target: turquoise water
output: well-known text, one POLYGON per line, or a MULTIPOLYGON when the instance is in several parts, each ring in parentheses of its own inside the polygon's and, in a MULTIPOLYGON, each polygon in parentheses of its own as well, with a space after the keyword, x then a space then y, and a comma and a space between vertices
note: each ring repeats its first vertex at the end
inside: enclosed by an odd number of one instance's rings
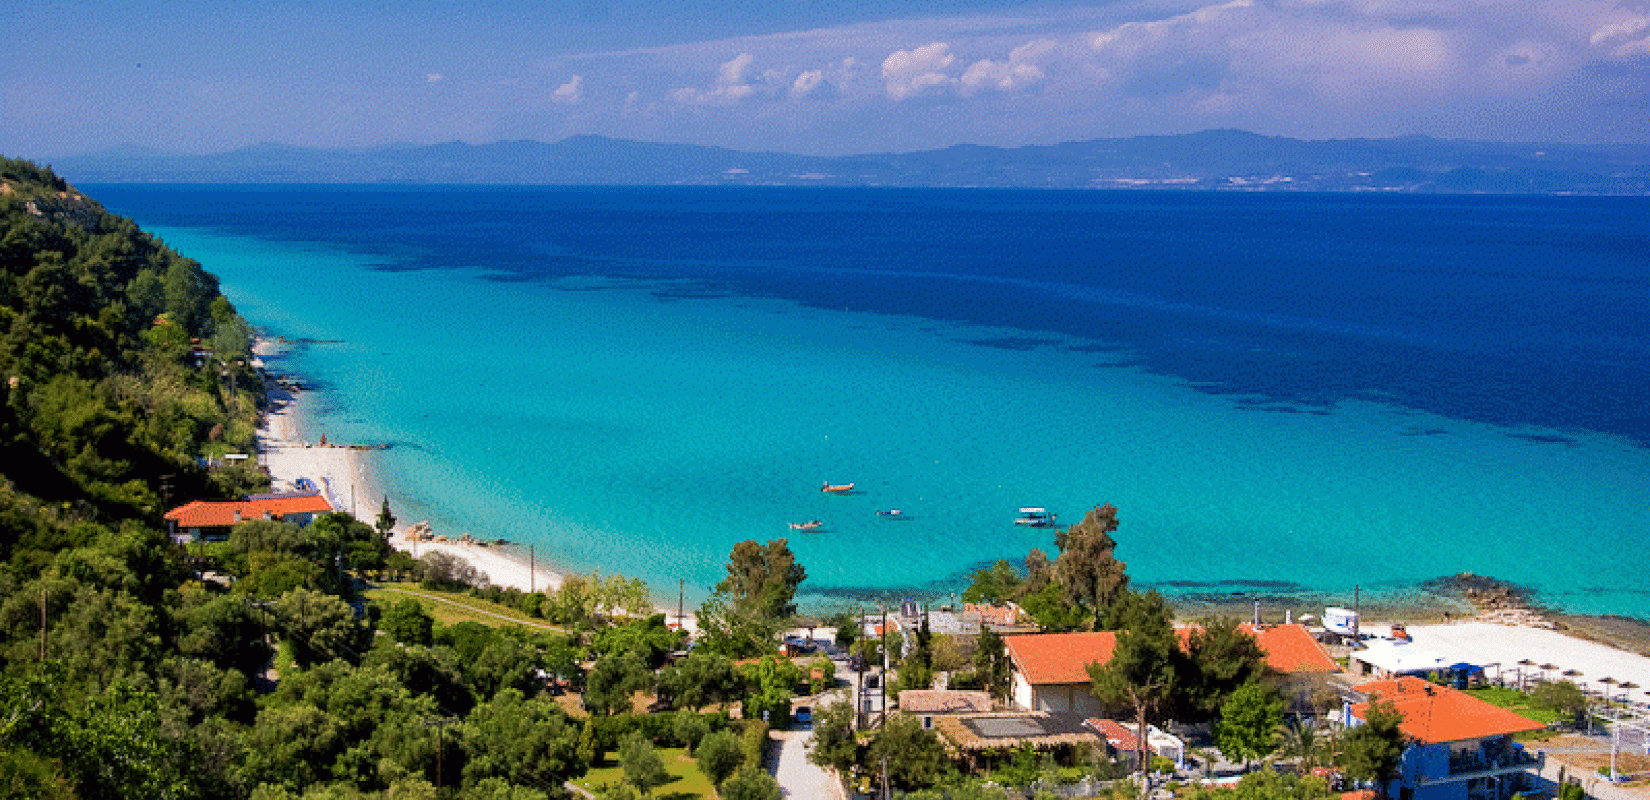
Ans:
POLYGON ((913 316, 823 309, 788 300, 705 292, 652 279, 571 277, 519 282, 474 269, 404 270, 396 257, 338 245, 272 240, 197 228, 147 226, 171 245, 206 265, 249 320, 285 337, 328 340, 297 352, 287 365, 324 386, 312 437, 393 444, 381 460, 403 521, 430 519, 438 531, 533 542, 540 559, 567 569, 613 571, 641 577, 672 602, 680 578, 696 600, 720 578, 727 553, 738 539, 786 537, 808 571, 805 600, 824 607, 877 592, 941 596, 966 586, 966 572, 1000 558, 1019 561, 1032 546, 1053 552, 1052 533, 1012 527, 1017 506, 1045 505, 1069 522, 1107 501, 1120 508, 1119 551, 1135 580, 1186 592, 1272 593, 1280 603, 1370 589, 1396 591, 1436 576, 1468 570, 1531 585, 1548 602, 1579 612, 1650 616, 1650 587, 1641 568, 1650 451, 1620 436, 1493 425, 1357 398, 1298 414, 1199 388, 1183 378, 1144 370, 1128 356, 1044 331, 1024 347, 1027 331, 913 316), (822 495, 824 481, 857 483, 852 496, 822 495), (818 518, 827 524, 819 531, 791 532, 785 524, 818 518), (881 508, 902 508, 900 521, 876 517, 881 508))
POLYGON ((249 318, 279 334, 320 340, 285 365, 323 383, 314 437, 395 445, 382 455, 404 520, 430 519, 439 530, 534 543, 540 558, 573 570, 601 568, 643 577, 668 601, 680 580, 695 599, 712 587, 735 540, 787 536, 809 571, 807 602, 826 606, 869 595, 941 595, 960 590, 970 569, 1052 544, 1052 532, 1013 528, 1015 507, 1045 505, 1069 522, 1102 501, 1121 508, 1120 552, 1135 579, 1186 597, 1261 598, 1272 608, 1350 601, 1351 587, 1400 594, 1424 579, 1468 570, 1533 586, 1544 601, 1573 610, 1650 616, 1650 584, 1640 576, 1643 498, 1650 496, 1650 206, 1635 198, 1481 197, 579 187, 287 187, 100 186, 92 194, 207 264, 249 318), (821 495, 822 481, 858 483, 854 496, 821 495), (785 524, 818 518, 823 530, 792 533, 785 524), (897 522, 872 513, 901 507, 897 522))

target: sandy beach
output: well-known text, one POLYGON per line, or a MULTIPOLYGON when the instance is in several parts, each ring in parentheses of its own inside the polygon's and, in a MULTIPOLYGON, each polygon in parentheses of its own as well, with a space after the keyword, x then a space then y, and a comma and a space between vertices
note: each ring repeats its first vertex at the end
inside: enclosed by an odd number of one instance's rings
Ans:
MULTIPOLYGON (((438 550, 468 562, 485 575, 491 584, 528 591, 559 588, 563 575, 537 565, 530 570, 526 559, 519 558, 495 545, 467 544, 455 542, 415 541, 407 534, 418 521, 403 518, 396 498, 387 492, 377 470, 376 451, 344 442, 322 441, 323 432, 314 432, 314 440, 308 439, 307 392, 270 381, 270 405, 259 430, 260 462, 271 475, 273 491, 294 491, 305 478, 321 490, 335 510, 349 512, 364 522, 372 523, 386 497, 397 522, 391 537, 391 545, 419 557, 438 550)), ((274 340, 260 339, 255 346, 256 366, 263 368, 263 358, 281 351, 282 344, 274 340)))

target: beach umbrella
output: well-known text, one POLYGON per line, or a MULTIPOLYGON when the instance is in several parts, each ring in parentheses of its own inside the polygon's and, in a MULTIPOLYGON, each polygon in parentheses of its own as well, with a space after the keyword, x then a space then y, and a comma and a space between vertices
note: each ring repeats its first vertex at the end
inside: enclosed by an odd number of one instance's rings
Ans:
POLYGON ((1626 681, 1619 684, 1619 685, 1623 690, 1622 702, 1629 702, 1628 698, 1630 690, 1639 688, 1639 685, 1631 681, 1626 681))
POLYGON ((1599 682, 1605 685, 1606 689, 1603 689, 1603 694, 1606 700, 1607 701, 1611 700, 1610 689, 1609 687, 1620 683, 1615 678, 1606 676, 1608 677, 1601 678, 1599 682))

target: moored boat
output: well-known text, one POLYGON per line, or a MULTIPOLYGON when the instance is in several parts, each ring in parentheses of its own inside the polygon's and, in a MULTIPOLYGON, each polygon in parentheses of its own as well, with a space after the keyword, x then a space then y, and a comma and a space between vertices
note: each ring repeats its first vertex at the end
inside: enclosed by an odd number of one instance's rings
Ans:
POLYGON ((1013 523, 1018 526, 1043 528, 1055 526, 1055 515, 1040 507, 1021 507, 1019 511, 1019 515, 1013 523))
POLYGON ((826 481, 821 490, 822 492, 833 493, 846 493, 852 491, 855 485, 854 483, 840 484, 831 484, 826 481))
POLYGON ((804 523, 790 523, 789 526, 791 530, 813 530, 822 526, 823 522, 819 520, 814 520, 804 523))

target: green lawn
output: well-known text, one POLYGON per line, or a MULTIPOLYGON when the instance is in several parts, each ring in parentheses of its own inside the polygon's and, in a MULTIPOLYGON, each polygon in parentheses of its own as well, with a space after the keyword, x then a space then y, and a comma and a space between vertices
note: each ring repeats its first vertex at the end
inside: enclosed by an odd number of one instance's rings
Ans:
POLYGON ((1560 716, 1555 712, 1530 705, 1531 698, 1528 694, 1507 688, 1492 686, 1468 690, 1467 693, 1493 705, 1509 710, 1541 723, 1548 724, 1559 720, 1560 716))
MULTIPOLYGON (((699 770, 695 761, 687 756, 685 748, 659 748, 658 753, 672 779, 669 783, 654 789, 653 800, 707 800, 714 796, 709 779, 699 770)), ((575 781, 576 785, 595 793, 600 794, 604 786, 620 783, 623 779, 623 770, 611 754, 605 766, 593 768, 582 778, 575 781)))
POLYGON ((536 630, 563 630, 541 619, 535 619, 513 608, 489 601, 469 596, 461 592, 449 592, 424 589, 413 583, 375 585, 362 593, 364 598, 381 606, 410 597, 419 600, 423 610, 439 624, 444 626, 463 621, 470 621, 489 626, 517 624, 536 630))

